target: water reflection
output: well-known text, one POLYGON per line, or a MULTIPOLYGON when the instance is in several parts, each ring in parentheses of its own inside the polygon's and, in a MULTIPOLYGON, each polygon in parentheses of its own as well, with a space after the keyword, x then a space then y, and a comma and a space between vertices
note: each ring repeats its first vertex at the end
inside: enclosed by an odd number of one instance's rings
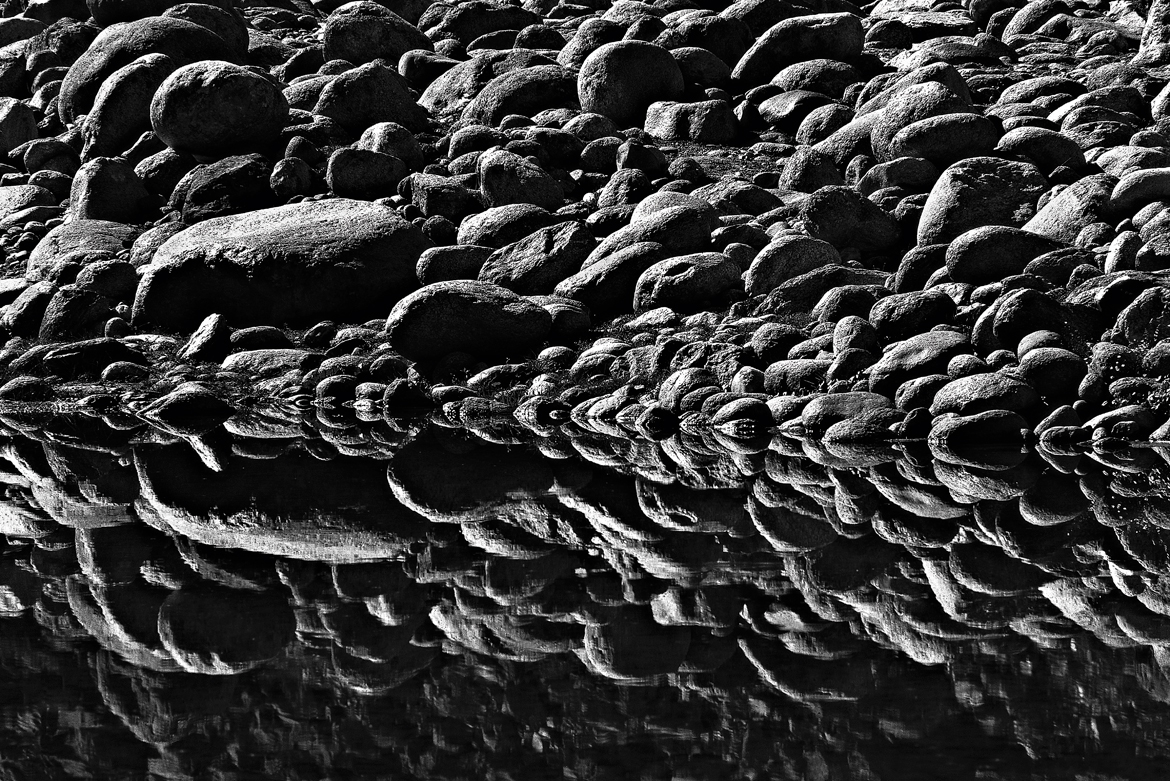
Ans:
POLYGON ((303 419, 293 411, 269 409, 209 432, 166 432, 133 419, 3 417, 0 588, 0 767, 5 778, 887 779, 1160 778, 1170 747, 1170 469, 1161 451, 1110 446, 1092 454, 964 449, 942 442, 837 451, 782 436, 743 442, 700 430, 655 443, 572 426, 529 430, 499 420, 457 430, 426 420, 303 419))

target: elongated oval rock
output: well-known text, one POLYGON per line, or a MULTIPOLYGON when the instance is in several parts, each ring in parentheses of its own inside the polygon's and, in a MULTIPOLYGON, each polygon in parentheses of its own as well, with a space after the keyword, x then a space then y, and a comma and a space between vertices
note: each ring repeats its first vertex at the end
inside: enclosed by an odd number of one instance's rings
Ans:
POLYGON ((209 312, 220 312, 231 325, 314 323, 327 318, 352 322, 385 313, 387 306, 418 287, 415 269, 420 254, 431 245, 419 230, 401 218, 393 209, 373 203, 342 199, 306 202, 207 220, 176 234, 159 248, 141 279, 132 311, 135 323, 179 330, 193 330, 209 312))

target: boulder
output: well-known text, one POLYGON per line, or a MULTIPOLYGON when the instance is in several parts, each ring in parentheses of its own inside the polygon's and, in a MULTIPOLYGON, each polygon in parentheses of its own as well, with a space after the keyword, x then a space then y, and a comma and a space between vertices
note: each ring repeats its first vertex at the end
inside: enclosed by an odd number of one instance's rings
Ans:
POLYGON ((150 104, 151 125, 159 138, 171 149, 200 158, 218 158, 242 151, 254 151, 274 142, 290 116, 288 102, 279 87, 272 81, 246 69, 228 62, 207 60, 180 67, 168 76, 158 88, 150 104))
POLYGON ((387 320, 387 330, 392 347, 403 356, 416 360, 433 359, 457 352, 486 357, 510 356, 521 357, 533 351, 543 343, 552 326, 552 317, 544 308, 502 287, 487 282, 456 280, 428 285, 405 297, 394 306, 387 320))
POLYGON ((676 100, 682 96, 685 84, 679 65, 665 48, 642 41, 624 40, 602 45, 586 58, 578 74, 577 87, 581 110, 607 116, 621 126, 641 124, 651 102, 676 100))
POLYGON ((233 326, 314 322, 329 318, 351 322, 369 317, 417 287, 415 264, 430 242, 388 206, 344 199, 306 202, 208 220, 173 236, 158 249, 144 273, 133 307, 134 322, 190 332, 209 313, 220 312, 233 326))

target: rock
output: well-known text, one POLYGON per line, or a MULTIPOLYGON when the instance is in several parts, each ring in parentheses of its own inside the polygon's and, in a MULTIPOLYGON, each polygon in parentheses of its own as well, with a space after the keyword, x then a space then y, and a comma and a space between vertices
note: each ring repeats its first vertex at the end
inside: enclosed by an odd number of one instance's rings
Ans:
POLYGON ((540 167, 517 155, 503 150, 493 150, 480 156, 477 166, 481 190, 489 206, 496 207, 511 204, 529 203, 551 211, 563 206, 564 196, 561 186, 540 167))
POLYGON ((62 122, 73 123, 81 116, 89 113, 100 88, 113 73, 138 58, 150 54, 165 54, 178 67, 202 60, 222 60, 233 62, 239 57, 224 40, 207 28, 186 20, 152 16, 103 30, 69 68, 62 84, 58 100, 58 110, 62 122))
POLYGON ((452 281, 431 284, 405 297, 394 306, 387 321, 387 330, 392 347, 403 356, 418 360, 438 358, 454 352, 463 352, 485 357, 506 356, 520 357, 540 347, 552 327, 552 317, 545 309, 499 286, 479 281, 452 281))
POLYGON ((150 110, 152 99, 161 85, 175 69, 175 63, 166 55, 150 54, 139 58, 114 72, 101 86, 94 100, 93 106, 82 124, 82 132, 85 142, 82 152, 83 160, 101 156, 113 157, 125 152, 145 132, 151 129, 150 110))
POLYGON ((803 202, 800 209, 800 218, 804 221, 811 236, 827 242, 837 248, 854 247, 865 252, 882 252, 892 249, 899 239, 899 229, 893 218, 871 201, 862 197, 852 188, 845 186, 826 186, 819 189, 803 202))
POLYGON ((412 24, 385 6, 378 3, 361 1, 345 3, 331 12, 325 21, 323 32, 324 57, 326 61, 343 60, 360 66, 380 58, 396 65, 406 52, 414 50, 434 50, 431 41, 412 24))
POLYGON ((850 85, 863 80, 857 70, 850 64, 838 60, 817 58, 795 63, 782 68, 772 79, 770 83, 784 91, 798 90, 808 90, 840 99, 850 85))
MULTIPOLYGON (((303 349, 289 348, 266 348, 245 350, 231 354, 221 361, 223 370, 242 374, 251 378, 264 378, 280 376, 292 372, 304 373, 320 365, 321 361, 320 355, 303 349)), ((213 321, 209 324, 210 318, 200 325, 199 331, 206 333, 208 329, 215 330, 223 327, 222 318, 216 326, 213 321)))
POLYGON ((461 245, 452 247, 433 247, 423 252, 416 266, 416 273, 420 283, 424 285, 436 282, 460 279, 476 279, 481 268, 494 251, 491 247, 468 245, 461 245))
POLYGON ((156 201, 155 197, 148 192, 130 164, 118 158, 97 157, 83 164, 74 177, 70 193, 70 215, 75 220, 93 220, 126 223, 140 223, 149 218, 156 201))
POLYGON ((161 83, 150 104, 151 125, 158 137, 172 149, 204 159, 222 157, 237 151, 252 151, 273 142, 288 119, 289 105, 277 84, 255 73, 226 61, 202 61, 178 68, 161 83))
POLYGON ((564 222, 557 225, 539 229, 520 241, 510 244, 494 252, 479 271, 478 280, 501 286, 521 295, 537 295, 551 293, 561 281, 580 271, 583 262, 596 245, 596 241, 581 222, 564 222))
POLYGON ((891 398, 902 383, 915 377, 945 373, 948 364, 955 356, 972 352, 968 336, 952 331, 928 331, 889 346, 875 365, 870 369, 869 390, 891 398))
POLYGON ((940 115, 912 122, 897 132, 890 143, 889 152, 893 157, 913 157, 924 158, 942 168, 969 157, 988 155, 992 154, 1002 134, 996 123, 988 118, 972 113, 954 113, 940 115))
POLYGON ((211 314, 206 317, 183 346, 179 354, 184 360, 193 361, 220 361, 226 356, 230 349, 230 329, 220 314, 211 314))
POLYGON ((643 312, 665 306, 682 313, 697 312, 734 290, 741 289, 740 268, 723 254, 707 252, 685 255, 666 259, 651 266, 639 277, 634 293, 634 312, 643 312))
POLYGON ((0 189, 0 221, 31 207, 56 205, 57 200, 50 191, 40 186, 27 184, 7 186, 0 189))
POLYGON ((521 239, 541 228, 549 226, 556 219, 548 210, 525 202, 489 208, 477 214, 469 216, 461 222, 458 231, 458 243, 498 249, 521 239))
POLYGON ((455 65, 436 78, 423 92, 419 99, 419 104, 431 113, 443 118, 456 118, 461 114, 466 105, 480 93, 492 79, 507 72, 540 65, 555 65, 554 61, 539 52, 520 50, 478 52, 470 60, 455 65))
POLYGON ((1029 262, 1043 254, 1062 248, 1063 243, 1029 231, 1000 225, 992 225, 973 228, 956 237, 946 250, 946 267, 952 281, 980 285, 996 282, 1006 277, 1022 273, 1029 262))
POLYGON ((83 266, 96 260, 107 259, 129 248, 138 232, 133 226, 120 223, 97 220, 78 220, 52 228, 30 254, 25 275, 32 282, 49 279, 53 268, 62 261, 71 261, 83 266))
POLYGON ((330 190, 339 197, 369 200, 394 195, 398 186, 408 172, 406 164, 395 156, 365 149, 341 148, 331 154, 327 166, 325 178, 330 190))
POLYGON ((1018 414, 1008 410, 990 410, 968 416, 956 415, 936 418, 929 434, 928 442, 932 453, 935 457, 950 463, 974 465, 985 465, 990 443, 1013 451, 1016 458, 1024 441, 1024 434, 1029 428, 1025 419, 1018 414))
POLYGON ((1019 127, 1008 131, 999 140, 995 148, 996 152, 1005 155, 1022 155, 1028 157, 1045 175, 1050 175, 1057 167, 1065 166, 1075 170, 1081 170, 1085 164, 1084 154, 1075 141, 1054 130, 1038 127, 1019 127))
POLYGON ((403 221, 391 208, 342 198, 316 202, 307 202, 208 220, 177 234, 161 246, 145 270, 134 304, 133 322, 189 331, 210 312, 219 312, 233 325, 312 323, 331 317, 350 321, 371 315, 416 287, 415 264, 428 243, 418 229, 403 221))
POLYGON ((575 104, 577 96, 577 78, 570 70, 556 65, 537 65, 506 72, 493 78, 463 109, 462 118, 464 122, 481 124, 491 127, 497 127, 503 118, 510 115, 532 116, 545 109, 567 107, 575 104))
POLYGON ((1085 360, 1068 350, 1057 347, 1041 347, 1030 350, 1021 357, 1019 368, 1020 376, 1039 393, 1048 403, 1065 402, 1075 400, 1077 391, 1087 372, 1087 366, 1085 360))
POLYGON ((723 100, 710 100, 692 103, 683 103, 667 101, 653 102, 646 111, 645 131, 654 137, 666 140, 676 140, 713 144, 727 144, 735 140, 738 130, 738 122, 729 103, 723 100))
POLYGON ((424 163, 424 155, 416 137, 406 128, 394 122, 380 122, 372 125, 364 130, 360 138, 354 146, 358 149, 367 150, 393 156, 403 161, 409 170, 420 170, 424 163))
POLYGON ((809 401, 801 411, 800 420, 805 434, 812 437, 821 437, 832 426, 843 421, 859 418, 874 411, 890 409, 892 404, 889 398, 881 394, 857 391, 856 392, 834 393, 818 396, 809 401))
POLYGON ((1024 230, 1059 241, 1071 244, 1083 228, 1093 223, 1100 221, 1112 198, 1112 192, 1117 183, 1117 178, 1106 174, 1098 174, 1083 177, 1049 200, 1022 226, 1024 230))
POLYGON ((313 113, 331 119, 356 136, 378 122, 394 122, 413 131, 423 130, 429 121, 426 112, 415 100, 403 78, 395 71, 376 61, 346 71, 325 85, 313 109, 313 113))
POLYGON ((171 426, 211 428, 225 420, 235 412, 233 407, 199 383, 190 382, 183 384, 152 402, 143 409, 142 414, 150 418, 171 426))
POLYGON ((925 290, 888 295, 875 303, 871 309, 868 317, 877 334, 886 342, 901 340, 928 331, 936 326, 952 324, 958 309, 949 295, 936 287, 925 290))
POLYGON ((585 266, 558 284, 555 290, 557 295, 579 301, 597 315, 609 316, 633 312, 634 292, 640 277, 651 266, 665 258, 666 250, 661 244, 654 242, 637 242, 585 266))
POLYGON ((584 60, 578 75, 577 84, 578 96, 582 110, 603 115, 624 126, 642 123, 648 106, 653 102, 676 100, 682 96, 684 89, 684 80, 678 64, 666 49, 643 41, 626 40, 601 45, 584 60))
POLYGON ((1044 177, 1034 165, 989 157, 972 157, 946 168, 932 189, 923 208, 917 231, 917 240, 920 245, 949 242, 972 228, 990 225, 1003 225, 1018 227, 1071 243, 1076 234, 1066 239, 1067 230, 1059 235, 1032 229, 1039 218, 1038 214, 1029 222, 1035 211, 1036 201, 1047 186, 1044 177))
POLYGON ((776 72, 779 67, 820 57, 844 61, 853 60, 861 54, 864 40, 864 33, 859 16, 847 13, 826 13, 806 15, 780 21, 763 33, 739 60, 733 69, 732 78, 744 88, 766 83, 776 72))
POLYGON ((754 259, 743 276, 748 296, 765 295, 784 282, 820 267, 841 262, 840 255, 833 245, 825 241, 805 236, 793 235, 781 235, 764 247, 754 259))
POLYGON ((32 109, 20 101, 14 98, 0 98, 0 152, 7 156, 14 148, 34 139, 38 137, 37 120, 36 115, 32 109))
POLYGON ((971 415, 992 410, 1006 410, 1028 416, 1040 405, 1040 395, 1028 384, 998 373, 974 374, 955 380, 938 390, 930 407, 930 412, 936 416, 948 413, 971 415))

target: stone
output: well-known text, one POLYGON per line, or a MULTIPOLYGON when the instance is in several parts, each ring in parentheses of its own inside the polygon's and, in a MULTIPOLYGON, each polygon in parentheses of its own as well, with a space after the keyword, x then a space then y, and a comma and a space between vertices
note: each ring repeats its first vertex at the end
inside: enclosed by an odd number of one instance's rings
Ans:
POLYGON ((487 152, 480 156, 477 167, 481 190, 489 207, 528 203, 552 211, 562 207, 565 196, 560 185, 539 166, 513 153, 501 149, 487 152))
POLYGON ((344 3, 332 11, 326 19, 323 30, 323 56, 326 61, 341 60, 360 65, 381 59, 397 64, 406 52, 417 50, 433 51, 433 44, 419 29, 383 4, 363 1, 344 3))
POLYGON ((700 311, 733 290, 742 289, 741 273, 737 264, 723 254, 707 252, 679 256, 660 261, 644 271, 639 278, 634 293, 634 312, 645 312, 665 305, 680 313, 690 313, 700 311))
POLYGON ((849 13, 824 13, 806 15, 780 21, 764 32, 736 63, 732 75, 734 80, 742 86, 749 87, 765 83, 776 74, 778 67, 819 57, 845 61, 853 60, 861 54, 864 40, 864 31, 859 17, 849 13))
POLYGON ((344 199, 331 200, 299 203, 204 221, 172 237, 158 249, 143 275, 133 307, 133 322, 178 330, 192 330, 208 313, 219 312, 234 326, 286 323, 313 323, 329 318, 352 321, 370 316, 417 287, 415 264, 429 244, 418 229, 405 222, 388 206, 344 199))
POLYGON ((935 416, 950 413, 971 415, 992 410, 1006 410, 1028 416, 1040 405, 1040 396, 1029 384, 995 372, 973 375, 954 380, 938 390, 930 407, 930 412, 935 416))
POLYGON ((972 228, 990 225, 1003 225, 1019 227, 1070 243, 1075 235, 1065 239, 1066 230, 1059 235, 1032 229, 1039 218, 1034 205, 1048 184, 1037 168, 1029 163, 1014 162, 992 157, 973 157, 956 163, 945 170, 931 190, 923 209, 917 232, 917 240, 920 245, 949 242, 972 228))
POLYGON ((504 288, 485 282, 459 280, 428 285, 402 299, 394 306, 387 320, 387 331, 392 347, 403 356, 417 360, 435 359, 457 351, 484 357, 522 357, 542 345, 552 326, 552 317, 544 308, 504 288))
POLYGON ((952 281, 980 285, 996 282, 1006 277, 1022 273, 1029 262, 1043 254, 1062 248, 1062 242, 1026 230, 1000 225, 990 225, 973 228, 956 237, 946 249, 946 267, 952 281))
POLYGON ((580 270, 583 262, 596 245, 596 241, 582 223, 571 221, 539 229, 525 238, 497 250, 487 259, 478 274, 478 280, 499 285, 522 295, 536 295, 552 293, 559 283, 580 270))
POLYGON ((764 295, 788 280, 820 267, 841 262, 840 256, 836 248, 828 242, 806 236, 794 235, 783 235, 776 238, 761 250, 752 261, 744 276, 746 291, 749 296, 764 295))
POLYGON ((64 78, 58 100, 58 110, 61 121, 70 124, 90 111, 100 88, 113 73, 138 58, 150 54, 164 54, 178 67, 204 60, 238 61, 238 56, 223 39, 207 28, 187 20, 156 16, 150 16, 103 30, 69 68, 64 78))
POLYGON ((578 96, 582 110, 606 116, 623 126, 642 123, 648 106, 657 101, 676 100, 682 96, 685 84, 679 65, 665 48, 642 41, 624 40, 601 45, 585 59, 578 74, 577 83, 578 96))
POLYGON ((271 81, 251 71, 228 62, 207 60, 180 67, 166 77, 155 93, 150 105, 151 124, 158 137, 172 149, 201 158, 222 157, 237 151, 252 151, 275 141, 288 119, 288 103, 279 87, 271 81))

